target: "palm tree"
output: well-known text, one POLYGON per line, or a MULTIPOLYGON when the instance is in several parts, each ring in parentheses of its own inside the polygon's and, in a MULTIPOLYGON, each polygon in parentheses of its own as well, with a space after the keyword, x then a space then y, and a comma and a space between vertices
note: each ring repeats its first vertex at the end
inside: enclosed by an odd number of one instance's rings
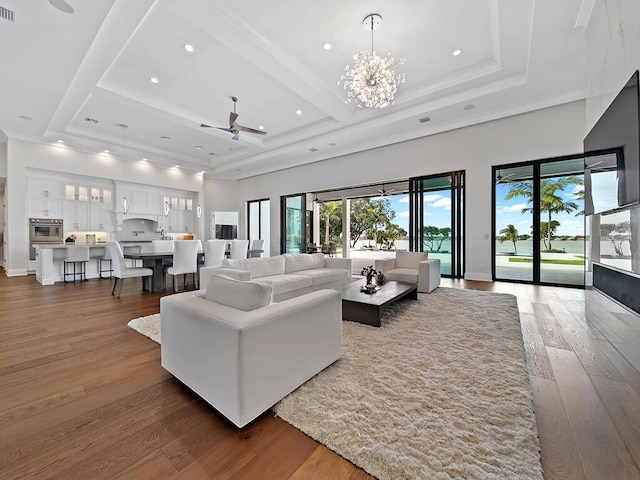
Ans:
POLYGON ((517 242, 519 238, 519 234, 518 231, 513 224, 509 224, 498 232, 503 236, 499 237, 500 244, 507 240, 512 242, 514 246, 514 254, 517 254, 517 242))
MULTIPOLYGON (((573 201, 565 201, 560 194, 570 185, 583 185, 583 180, 577 176, 573 175, 552 179, 541 179, 540 184, 540 200, 539 211, 547 213, 546 225, 553 225, 552 214, 557 214, 562 212, 571 213, 579 208, 578 204, 573 201)), ((517 197, 527 197, 527 202, 530 206, 522 209, 522 213, 530 212, 534 212, 533 203, 534 196, 533 187, 533 181, 517 181, 511 183, 509 192, 505 195, 504 199, 511 199, 517 197)), ((545 232, 540 232, 545 244, 550 251, 552 249, 551 244, 554 228, 547 228, 545 232)))

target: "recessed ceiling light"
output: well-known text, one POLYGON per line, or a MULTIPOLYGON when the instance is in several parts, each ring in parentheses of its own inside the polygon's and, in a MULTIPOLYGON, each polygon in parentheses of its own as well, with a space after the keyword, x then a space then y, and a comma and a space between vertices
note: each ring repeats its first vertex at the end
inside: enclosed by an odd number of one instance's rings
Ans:
POLYGON ((302 113, 302 111, 301 110, 297 110, 296 113, 297 115, 301 115, 302 113))
POLYGON ((457 49, 452 52, 453 56, 457 56, 461 54, 461 50, 459 49, 457 49))
POLYGON ((59 143, 63 144, 64 142, 64 140, 60 139, 59 140, 58 138, 57 143, 59 143))
POLYGON ((329 43, 325 43, 323 46, 324 50, 330 50, 331 48, 331 44, 329 43))
POLYGON ((329 142, 329 146, 333 147, 336 146, 336 143, 332 143, 334 142, 330 143, 329 142))
POLYGON ((202 150, 202 147, 200 146, 195 146, 194 149, 197 150, 202 150))
POLYGON ((156 77, 151 77, 150 79, 151 83, 156 84, 160 83, 159 82, 159 79, 156 77))
POLYGON ((464 105, 463 109, 469 111, 467 110, 471 110, 475 108, 475 105, 473 104, 469 104, 465 106, 464 105))
POLYGON ((185 50, 190 53, 194 52, 194 48, 192 44, 185 44, 184 47, 185 50))
POLYGON ((259 125, 258 127, 260 130, 264 130, 264 126, 263 125, 259 125))
POLYGON ((64 13, 70 14, 74 13, 74 9, 73 8, 69 3, 64 0, 49 0, 49 3, 57 9, 64 13))
POLYGON ((103 151, 104 153, 108 153, 111 152, 107 149, 104 149, 103 151))
POLYGON ((33 118, 26 115, 21 115, 18 117, 24 120, 31 121, 33 120, 33 118))
POLYGON ((96 124, 100 122, 96 119, 89 117, 85 117, 84 121, 85 120, 87 122, 96 124))
POLYGON ((213 156, 217 154, 213 152, 209 152, 208 155, 213 156))

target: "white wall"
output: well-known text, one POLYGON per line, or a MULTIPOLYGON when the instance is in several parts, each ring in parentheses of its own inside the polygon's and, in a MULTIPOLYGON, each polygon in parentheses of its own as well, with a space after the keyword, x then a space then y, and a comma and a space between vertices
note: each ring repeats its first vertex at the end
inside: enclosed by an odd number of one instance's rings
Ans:
MULTIPOLYGON (((23 275, 27 273, 28 257, 28 218, 26 206, 26 185, 27 169, 38 169, 76 175, 136 183, 148 186, 167 187, 197 193, 196 204, 204 197, 203 182, 202 176, 183 172, 172 169, 165 174, 165 169, 139 163, 124 162, 115 156, 104 154, 92 154, 54 145, 35 143, 9 137, 7 143, 7 178, 6 191, 7 195, 5 239, 7 243, 6 275, 23 275)), ((200 220, 197 228, 201 233, 203 220, 200 220)))
POLYGON ((279 208, 281 195, 299 193, 392 180, 465 169, 467 182, 466 195, 466 254, 466 278, 491 280, 491 193, 493 184, 491 174, 491 165, 554 157, 581 152, 585 125, 584 101, 567 104, 401 143, 234 182, 207 182, 207 200, 218 209, 231 210, 230 198, 234 198, 235 209, 241 212, 240 226, 243 231, 246 226, 245 202, 252 199, 271 198, 271 255, 279 254, 280 219, 279 208), (218 207, 223 202, 226 208, 218 207))
POLYGON ((587 131, 592 127, 635 70, 640 68, 640 2, 636 0, 596 0, 587 29, 587 84, 586 121, 587 131))

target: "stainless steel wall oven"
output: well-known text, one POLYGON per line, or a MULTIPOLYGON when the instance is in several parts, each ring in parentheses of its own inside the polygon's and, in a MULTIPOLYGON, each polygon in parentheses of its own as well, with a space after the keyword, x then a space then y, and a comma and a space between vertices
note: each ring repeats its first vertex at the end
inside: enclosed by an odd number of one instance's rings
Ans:
POLYGON ((30 260, 36 260, 34 244, 58 244, 63 243, 64 230, 63 229, 63 219, 38 218, 29 218, 29 242, 30 260))

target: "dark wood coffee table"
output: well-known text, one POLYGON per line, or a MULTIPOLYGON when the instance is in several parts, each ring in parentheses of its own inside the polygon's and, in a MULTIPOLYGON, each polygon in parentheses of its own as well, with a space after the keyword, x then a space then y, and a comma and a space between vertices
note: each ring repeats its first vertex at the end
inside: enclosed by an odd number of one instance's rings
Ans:
POLYGON ((381 286, 380 290, 373 294, 364 293, 360 291, 365 282, 358 280, 351 283, 342 289, 342 316, 343 320, 353 321, 378 327, 381 325, 381 308, 405 297, 417 300, 417 284, 406 284, 393 281, 386 282, 381 286))

